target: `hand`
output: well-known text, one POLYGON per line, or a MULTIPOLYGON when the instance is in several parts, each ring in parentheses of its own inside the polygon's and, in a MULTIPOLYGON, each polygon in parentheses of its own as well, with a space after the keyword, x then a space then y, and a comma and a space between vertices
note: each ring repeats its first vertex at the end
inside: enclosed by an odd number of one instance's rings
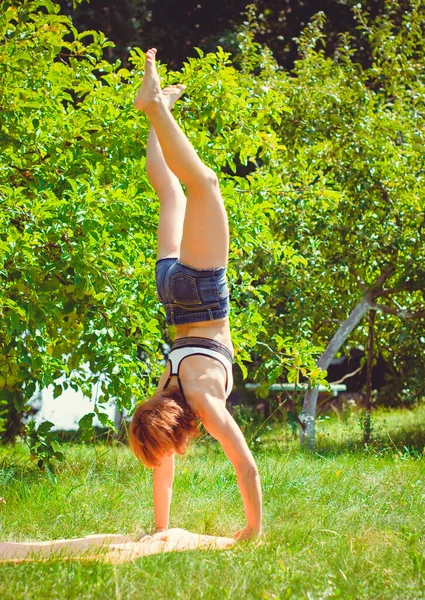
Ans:
POLYGON ((168 539, 168 529, 160 528, 156 528, 151 535, 154 539, 162 541, 167 541, 168 539))
POLYGON ((236 540, 240 541, 245 540, 252 540, 257 539, 262 535, 261 531, 257 531, 257 530, 250 526, 246 526, 245 528, 239 531, 233 536, 236 540))

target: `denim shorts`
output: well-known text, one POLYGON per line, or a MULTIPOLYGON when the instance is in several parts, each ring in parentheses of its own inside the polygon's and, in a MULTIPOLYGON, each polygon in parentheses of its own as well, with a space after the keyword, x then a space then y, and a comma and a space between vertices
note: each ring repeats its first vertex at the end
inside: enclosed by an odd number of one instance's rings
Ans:
POLYGON ((181 263, 177 258, 166 258, 157 260, 156 267, 156 282, 159 298, 165 309, 167 325, 182 325, 191 323, 216 320, 226 317, 229 312, 229 292, 226 277, 226 267, 211 269, 197 269, 181 263))

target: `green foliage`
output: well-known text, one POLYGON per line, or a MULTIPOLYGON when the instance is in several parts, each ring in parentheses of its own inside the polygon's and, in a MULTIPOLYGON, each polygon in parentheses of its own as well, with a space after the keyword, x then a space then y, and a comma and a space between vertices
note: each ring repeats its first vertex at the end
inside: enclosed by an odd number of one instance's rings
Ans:
POLYGON ((64 457, 61 446, 54 432, 51 431, 54 424, 48 421, 43 422, 37 428, 34 421, 30 421, 26 430, 26 440, 30 453, 31 460, 37 460, 38 468, 47 468, 51 471, 54 466, 55 461, 62 461, 64 457))
MULTIPOLYGON (((232 325, 237 358, 244 375, 264 383, 286 378, 296 383, 302 376, 315 384, 323 381, 324 373, 315 367, 316 358, 339 322, 385 270, 388 274, 376 319, 380 350, 402 365, 408 360, 402 351, 406 344, 423 364, 424 346, 408 318, 420 315, 424 301, 424 96, 423 11, 416 0, 402 16, 404 28, 392 27, 398 4, 391 1, 388 13, 375 22, 357 10, 358 23, 373 50, 373 64, 365 70, 354 61, 350 37, 345 34, 333 59, 324 55, 323 14, 318 14, 299 38, 299 57, 292 74, 279 69, 268 49, 254 42, 252 19, 238 34, 240 53, 234 65, 224 50, 189 59, 179 73, 160 68, 163 84, 180 81, 188 85, 188 94, 177 106, 175 115, 205 161, 218 171, 231 225, 230 281, 232 294, 232 325)), ((94 412, 102 416, 102 403, 115 396, 119 407, 129 408, 149 392, 159 373, 165 329, 154 287, 155 239, 158 210, 156 198, 146 179, 144 154, 148 123, 131 104, 144 69, 144 53, 136 47, 130 54, 131 71, 102 57, 111 43, 100 31, 78 32, 52 1, 28 1, 18 4, 3 0, 1 7, 0 79, 1 83, 0 194, 0 410, 22 409, 37 388, 54 384, 56 395, 70 386, 91 395, 93 384, 100 387, 94 412)), ((367 331, 360 325, 350 343, 364 343, 367 331)))
MULTIPOLYGON (((425 205, 423 170, 425 153, 421 143, 425 132, 424 95, 424 15, 419 2, 411 2, 411 11, 402 13, 396 2, 390 2, 388 13, 374 23, 368 21, 367 16, 358 12, 359 25, 368 39, 374 59, 369 69, 363 69, 353 61, 349 37, 343 35, 339 49, 334 59, 326 58, 321 48, 323 18, 319 14, 300 38, 300 58, 295 67, 295 79, 290 91, 292 113, 284 116, 282 123, 289 141, 286 152, 286 192, 292 200, 292 210, 282 210, 283 226, 288 232, 296 228, 294 246, 308 260, 305 276, 290 293, 288 326, 297 317, 311 323, 310 330, 316 340, 329 339, 336 327, 367 290, 374 290, 377 313, 376 325, 378 350, 406 373, 406 346, 410 346, 411 363, 423 363, 424 347, 419 338, 416 319, 423 323, 425 303, 423 268, 425 233, 423 225, 425 205), (379 286, 375 284, 382 273, 387 273, 387 280, 379 286), (402 18, 404 26, 396 30, 393 19, 402 18)), ((365 344, 367 333, 366 324, 362 324, 350 340, 350 344, 365 344)))
POLYGON ((2 318, 1 327, 0 386, 3 399, 23 407, 38 385, 43 388, 64 376, 66 380, 55 389, 80 388, 91 396, 92 384, 99 383, 101 388, 100 403, 115 395, 121 406, 130 406, 131 398, 141 398, 150 385, 151 375, 157 373, 157 349, 161 334, 154 317, 158 307, 152 275, 155 253, 156 207, 144 173, 143 146, 140 142, 146 132, 146 123, 135 114, 131 100, 136 88, 127 84, 128 71, 102 60, 103 49, 111 44, 102 33, 94 32, 79 34, 53 3, 26 2, 17 7, 2 3, 1 103, 2 107, 1 163, 0 286, 2 318))
MULTIPOLYGON (((250 338, 254 351, 250 351, 258 381, 273 383, 285 371, 294 382, 301 374, 318 384, 323 374, 313 372, 313 358, 368 289, 374 292, 378 349, 407 379, 419 381, 417 363, 423 364, 424 346, 418 333, 417 321, 425 318, 423 259, 425 243, 424 151, 421 145, 425 131, 424 110, 424 15, 419 2, 411 2, 411 11, 403 11, 392 1, 385 15, 373 23, 356 8, 359 27, 368 39, 374 59, 368 70, 356 63, 350 37, 344 34, 334 58, 325 56, 324 15, 320 12, 299 38, 299 58, 292 73, 284 73, 274 62, 268 50, 254 42, 252 16, 238 36, 241 51, 238 74, 218 66, 211 82, 205 76, 205 62, 215 65, 223 52, 189 61, 182 73, 191 75, 197 66, 196 90, 187 103, 196 122, 190 128, 207 161, 218 166, 227 157, 222 183, 232 226, 231 278, 234 283, 233 301, 242 311, 233 320, 236 339, 250 338), (282 364, 282 346, 292 357, 291 366, 297 366, 296 353, 301 353, 305 372, 282 364), (375 285, 384 272, 387 280, 375 285), (395 27, 397 19, 403 20, 403 27, 395 27), (197 98, 198 89, 203 96, 200 103, 197 98)), ((365 345, 368 329, 361 323, 348 343, 365 345)))

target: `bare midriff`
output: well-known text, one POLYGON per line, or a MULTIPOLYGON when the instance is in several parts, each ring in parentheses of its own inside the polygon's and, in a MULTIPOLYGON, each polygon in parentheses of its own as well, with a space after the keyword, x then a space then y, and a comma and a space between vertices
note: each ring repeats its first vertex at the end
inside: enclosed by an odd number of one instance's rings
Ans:
POLYGON ((186 337, 201 337, 214 340, 223 344, 233 353, 234 349, 232 344, 228 317, 211 321, 199 322, 176 326, 176 334, 174 339, 178 339, 186 337))

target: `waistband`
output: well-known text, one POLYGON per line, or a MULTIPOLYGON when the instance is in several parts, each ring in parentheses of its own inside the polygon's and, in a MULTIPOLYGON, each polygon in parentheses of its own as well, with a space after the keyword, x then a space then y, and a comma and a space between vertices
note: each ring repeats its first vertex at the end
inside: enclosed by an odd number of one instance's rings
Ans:
POLYGON ((208 338, 198 337, 192 336, 188 337, 180 338, 174 341, 172 345, 172 350, 180 348, 193 347, 204 348, 214 350, 220 353, 226 357, 231 365, 233 361, 233 357, 232 353, 227 346, 215 340, 208 338))

